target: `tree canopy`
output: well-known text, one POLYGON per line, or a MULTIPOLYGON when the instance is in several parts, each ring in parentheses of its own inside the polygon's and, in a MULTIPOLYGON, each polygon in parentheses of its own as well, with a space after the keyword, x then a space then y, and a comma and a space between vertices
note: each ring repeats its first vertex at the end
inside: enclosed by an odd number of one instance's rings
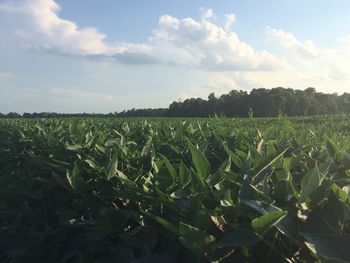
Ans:
POLYGON ((228 93, 218 97, 213 93, 209 94, 208 99, 194 98, 187 99, 181 102, 177 100, 170 104, 168 108, 161 108, 133 109, 125 111, 106 114, 89 114, 85 113, 67 114, 44 112, 40 113, 24 113, 22 116, 17 113, 11 112, 7 114, 0 114, 0 117, 15 118, 22 117, 26 118, 59 117, 91 117, 95 116, 126 117, 206 117, 216 115, 230 117, 248 117, 252 112, 255 117, 273 117, 282 114, 290 116, 313 115, 350 113, 350 93, 346 93, 339 95, 335 93, 331 94, 322 93, 311 87, 304 90, 296 90, 289 88, 276 87, 278 88, 267 89, 263 88, 254 89, 249 92, 240 90, 232 90, 228 93))

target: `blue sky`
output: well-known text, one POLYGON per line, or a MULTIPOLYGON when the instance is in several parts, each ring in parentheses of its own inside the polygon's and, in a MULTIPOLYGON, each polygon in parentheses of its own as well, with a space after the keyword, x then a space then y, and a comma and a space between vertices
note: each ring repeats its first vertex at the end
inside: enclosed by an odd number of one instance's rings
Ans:
POLYGON ((45 111, 68 112, 110 112, 143 107, 165 107, 175 100, 183 100, 189 97, 205 97, 213 91, 217 95, 236 89, 249 90, 260 87, 269 88, 280 86, 302 89, 312 86, 323 92, 332 93, 350 92, 350 21, 349 16, 350 0, 335 0, 331 2, 324 0, 297 0, 195 1, 172 1, 150 0, 146 1, 80 0, 0 0, 0 112, 36 112, 45 111))

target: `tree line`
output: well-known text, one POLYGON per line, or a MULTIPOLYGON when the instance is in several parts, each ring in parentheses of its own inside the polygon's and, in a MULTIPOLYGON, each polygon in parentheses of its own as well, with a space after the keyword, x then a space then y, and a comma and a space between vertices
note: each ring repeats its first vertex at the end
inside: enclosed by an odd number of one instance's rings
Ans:
POLYGON ((240 90, 232 90, 228 93, 218 97, 213 93, 209 94, 208 99, 194 98, 188 99, 171 103, 167 109, 134 109, 117 113, 116 116, 121 117, 142 117, 146 116, 150 117, 154 116, 165 117, 205 117, 219 115, 217 116, 236 117, 248 117, 250 113, 257 117, 274 117, 280 114, 291 116, 314 115, 350 113, 350 93, 346 93, 339 95, 335 93, 329 94, 317 92, 315 88, 310 87, 304 90, 296 90, 289 88, 278 87, 270 89, 261 88, 255 89, 249 92, 240 90))
POLYGON ((40 113, 28 113, 20 114, 13 112, 6 114, 0 114, 1 118, 41 118, 64 117, 205 117, 219 115, 217 116, 236 117, 246 117, 252 114, 256 117, 273 117, 282 114, 289 116, 314 115, 350 113, 350 93, 345 93, 341 95, 335 93, 328 94, 317 92, 315 88, 308 88, 304 90, 296 90, 289 88, 278 87, 270 89, 258 88, 249 92, 240 90, 233 90, 218 97, 213 93, 209 94, 208 99, 192 98, 181 101, 175 101, 166 108, 133 109, 125 111, 106 114, 84 113, 73 114, 44 112, 40 113))

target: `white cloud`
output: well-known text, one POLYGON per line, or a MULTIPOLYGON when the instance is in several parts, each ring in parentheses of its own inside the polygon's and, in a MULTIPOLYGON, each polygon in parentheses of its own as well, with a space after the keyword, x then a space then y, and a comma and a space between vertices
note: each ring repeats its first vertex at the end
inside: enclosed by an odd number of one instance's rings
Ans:
POLYGON ((236 33, 232 32, 228 32, 223 28, 207 20, 197 21, 191 18, 180 19, 167 15, 160 18, 158 28, 154 30, 149 44, 155 49, 154 56, 161 48, 156 47, 166 47, 170 54, 175 49, 180 58, 187 58, 193 65, 210 70, 217 70, 221 71, 226 70, 274 70, 287 67, 286 63, 267 51, 256 52, 251 46, 246 43, 241 41, 236 33))
MULTIPOLYGON (((327 49, 318 47, 310 40, 300 40, 293 34, 279 29, 269 28, 267 33, 271 38, 276 39, 288 51, 288 63, 283 59, 266 50, 256 50, 249 44, 241 40, 237 34, 231 31, 236 19, 235 14, 226 14, 222 26, 216 24, 215 13, 210 9, 200 9, 200 19, 189 18, 180 18, 169 15, 160 16, 158 23, 150 34, 149 38, 142 43, 132 43, 124 42, 113 44, 107 43, 107 36, 95 28, 81 28, 75 22, 59 17, 60 8, 54 0, 8 0, 0 5, 0 12, 10 12, 11 20, 16 21, 13 31, 21 42, 25 42, 26 46, 38 52, 48 52, 73 56, 81 56, 92 59, 138 65, 147 64, 156 64, 176 66, 181 70, 194 72, 199 69, 198 80, 192 76, 186 78, 180 86, 184 87, 188 84, 191 88, 180 92, 181 98, 201 96, 205 98, 213 91, 217 94, 227 93, 232 89, 250 89, 260 87, 270 88, 276 86, 282 86, 302 89, 312 85, 323 91, 332 92, 334 88, 345 90, 350 79, 350 35, 342 37, 337 40, 338 48, 327 49)), ((112 103, 116 102, 109 94, 70 89, 52 89, 49 94, 67 99, 83 97, 86 101, 92 101, 96 98, 112 103)), ((7 78, 12 77, 10 73, 0 73, 0 78, 7 78)), ((131 97, 130 101, 134 101, 134 93, 131 97)), ((168 85, 167 80, 161 86, 168 85)), ((177 89, 174 94, 179 94, 177 89)))
POLYGON ((208 8, 201 7, 200 10, 202 20, 208 20, 214 17, 214 13, 212 9, 208 9, 208 8))
MULTIPOLYGON (((335 40, 336 47, 330 48, 322 48, 315 46, 313 42, 309 40, 301 41, 296 38, 293 34, 282 30, 269 28, 267 32, 268 36, 272 37, 278 40, 282 45, 291 55, 290 61, 294 61, 297 65, 300 71, 304 71, 313 74, 317 72, 323 76, 323 82, 326 79, 330 81, 346 81, 350 80, 350 35, 343 36, 335 40)), ((320 86, 324 86, 321 83, 320 86)))
POLYGON ((267 32, 268 36, 272 37, 276 39, 286 48, 292 51, 296 55, 302 58, 316 58, 320 56, 320 50, 314 45, 312 41, 308 40, 304 41, 299 41, 292 33, 283 31, 283 30, 271 28, 268 28, 267 32))
POLYGON ((131 43, 120 43, 116 45, 111 45, 106 42, 106 35, 92 27, 86 28, 80 28, 76 23, 59 17, 60 6, 53 0, 25 0, 21 1, 9 0, 4 4, 0 4, 0 10, 15 13, 18 19, 27 18, 22 28, 16 28, 16 34, 31 43, 27 45, 38 51, 42 51, 79 56, 86 56, 90 58, 108 60, 128 64, 150 64, 159 63, 171 65, 179 65, 217 71, 275 70, 288 67, 286 63, 267 51, 256 51, 248 44, 240 40, 237 34, 228 30, 236 19, 234 14, 226 15, 226 22, 223 28, 210 21, 214 16, 213 10, 201 8, 201 20, 197 21, 192 18, 181 19, 168 15, 161 16, 158 25, 153 31, 148 40, 141 44, 131 43))
POLYGON ((94 28, 79 28, 74 22, 60 18, 58 15, 60 8, 56 2, 52 0, 24 0, 20 1, 10 1, 5 4, 1 4, 0 10, 3 10, 13 12, 21 19, 25 18, 26 25, 22 25, 26 29, 17 29, 15 33, 25 36, 25 30, 31 31, 32 35, 37 36, 49 43, 42 43, 45 44, 49 44, 58 48, 67 53, 74 54, 101 54, 110 52, 110 47, 104 43, 106 36, 94 28))
POLYGON ((225 25, 224 27, 225 31, 230 31, 231 27, 236 23, 236 18, 235 14, 231 13, 232 14, 226 14, 225 17, 226 18, 225 25))
POLYGON ((337 43, 348 45, 350 45, 350 35, 346 35, 344 36, 343 36, 337 39, 337 43))

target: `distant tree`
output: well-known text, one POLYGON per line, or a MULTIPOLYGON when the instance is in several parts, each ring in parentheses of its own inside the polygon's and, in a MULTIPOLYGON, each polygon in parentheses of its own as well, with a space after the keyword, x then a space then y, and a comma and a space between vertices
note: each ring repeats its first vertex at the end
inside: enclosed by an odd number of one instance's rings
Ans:
POLYGON ((303 91, 308 95, 311 95, 316 93, 316 89, 312 87, 309 87, 303 91))
POLYGON ((263 89, 265 88, 254 89, 249 93, 243 91, 233 90, 228 93, 216 98, 214 93, 209 94, 208 100, 196 99, 188 99, 182 102, 173 102, 169 107, 166 116, 190 117, 209 116, 218 113, 230 117, 236 116, 243 117, 247 117, 250 108, 254 112, 254 116, 261 117, 269 117, 276 116, 281 113, 291 116, 303 115, 328 114, 341 113, 343 112, 350 113, 350 94, 343 95, 318 93, 315 88, 311 87, 304 90, 294 90, 290 88, 277 87, 272 89, 263 89))
POLYGON ((5 116, 8 118, 20 118, 23 117, 19 114, 15 112, 10 112, 5 116))
POLYGON ((23 115, 23 118, 32 118, 32 114, 30 113, 23 113, 22 117, 23 115))
MULTIPOLYGON (((231 117, 248 117, 249 112, 253 112, 255 117, 271 117, 276 116, 281 113, 291 116, 325 114, 333 114, 346 113, 350 114, 350 93, 345 93, 342 95, 317 92, 315 88, 311 87, 304 90, 294 90, 290 88, 277 87, 270 89, 260 88, 254 89, 249 92, 240 90, 232 90, 228 93, 217 98, 213 92, 209 94, 207 100, 199 98, 190 98, 183 101, 175 101, 170 104, 168 108, 160 108, 154 109, 150 108, 144 109, 137 109, 133 108, 130 110, 105 114, 91 113, 55 113, 53 112, 27 113, 22 114, 24 118, 86 117, 177 117, 205 117, 217 115, 231 117)), ((11 112, 5 115, 0 113, 0 118, 4 117, 11 118, 18 118, 23 117, 17 113, 11 112)))

